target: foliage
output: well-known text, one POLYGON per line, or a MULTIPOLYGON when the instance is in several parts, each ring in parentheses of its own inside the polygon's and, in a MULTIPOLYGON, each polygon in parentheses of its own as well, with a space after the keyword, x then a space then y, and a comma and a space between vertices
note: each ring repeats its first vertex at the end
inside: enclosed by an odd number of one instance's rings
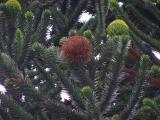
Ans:
POLYGON ((147 0, 128 0, 124 1, 120 0, 99 0, 95 1, 91 0, 13 0, 4 1, 0 1, 0 82, 7 90, 5 94, 0 94, 0 120, 107 120, 152 120, 160 120, 160 96, 159 89, 160 83, 158 78, 160 70, 159 66, 160 62, 152 51, 160 51, 159 33, 160 27, 160 13, 158 0, 151 2, 147 0), (82 23, 79 22, 79 17, 85 11, 90 12, 93 16, 89 21, 82 23), (65 91, 69 96, 70 100, 61 100, 61 94, 65 91), (123 2, 122 6, 119 5, 119 1, 123 2), (155 18, 148 17, 148 14, 155 18))

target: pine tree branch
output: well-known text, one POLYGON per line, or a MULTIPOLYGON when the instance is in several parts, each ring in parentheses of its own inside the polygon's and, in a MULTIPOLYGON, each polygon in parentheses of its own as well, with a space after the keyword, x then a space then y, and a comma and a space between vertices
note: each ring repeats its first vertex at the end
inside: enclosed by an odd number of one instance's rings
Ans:
POLYGON ((147 29, 153 28, 151 29, 155 28, 158 28, 158 25, 157 25, 151 21, 143 15, 142 14, 141 12, 132 5, 130 4, 131 5, 127 5, 127 9, 133 13, 137 20, 139 20, 141 23, 142 24, 146 26, 147 27, 149 28, 147 29))
POLYGON ((92 82, 88 75, 86 69, 85 71, 85 66, 84 65, 71 63, 70 66, 70 68, 72 72, 76 79, 80 80, 78 81, 83 85, 80 87, 85 86, 89 86, 93 88, 94 88, 93 81, 92 82))
POLYGON ((2 109, 4 108, 0 108, 0 115, 3 119, 4 120, 12 120, 10 119, 14 120, 16 119, 12 118, 12 116, 4 110, 2 109))
POLYGON ((41 9, 44 9, 52 6, 58 2, 60 0, 50 0, 45 3, 42 3, 40 6, 41 9))
POLYGON ((159 51, 160 50, 159 46, 160 44, 159 40, 152 38, 144 33, 138 29, 137 30, 137 26, 136 28, 134 24, 133 26, 133 24, 129 19, 125 13, 123 12, 121 8, 117 7, 117 10, 118 12, 127 23, 131 30, 144 41, 151 45, 151 46, 159 51))
POLYGON ((132 110, 133 112, 135 106, 138 101, 144 94, 143 95, 144 87, 144 82, 146 78, 146 70, 149 68, 145 66, 147 66, 149 62, 148 59, 146 60, 147 59, 142 56, 140 63, 139 75, 138 79, 139 77, 139 79, 136 84, 135 87, 132 92, 132 96, 131 97, 128 105, 124 110, 120 116, 120 120, 128 120, 128 119, 132 113, 132 110))
POLYGON ((69 30, 73 27, 74 23, 78 20, 79 15, 81 14, 83 9, 84 9, 84 6, 86 6, 88 2, 88 0, 80 0, 78 4, 77 5, 74 10, 71 11, 74 13, 67 13, 69 14, 68 17, 68 23, 64 29, 55 34, 51 36, 51 41, 55 43, 54 44, 55 46, 59 46, 59 39, 63 36, 67 34, 69 30))
POLYGON ((160 10, 153 4, 149 1, 145 1, 147 8, 148 6, 148 10, 150 10, 152 14, 154 14, 155 17, 159 20, 160 20, 160 16, 159 18, 160 14, 160 10))
POLYGON ((69 23, 68 18, 66 18, 66 17, 61 11, 61 10, 56 9, 56 7, 55 7, 53 8, 52 9, 52 19, 53 23, 52 24, 57 27, 58 31, 63 31, 68 25, 68 21, 69 23))
POLYGON ((2 68, 7 71, 7 73, 11 74, 15 74, 15 75, 20 73, 20 72, 17 65, 13 59, 11 57, 4 53, 1 53, 0 56, 0 64, 1 68, 2 68))
POLYGON ((119 75, 123 62, 125 53, 126 45, 127 44, 121 44, 123 43, 119 41, 118 48, 117 46, 117 51, 115 53, 115 62, 113 63, 112 70, 112 77, 109 84, 105 89, 102 95, 101 101, 100 103, 100 107, 101 111, 105 112, 104 111, 109 107, 114 95, 112 94, 115 94, 117 86, 118 82, 119 83, 118 79, 119 75))
POLYGON ((1 93, 0 98, 6 105, 7 103, 8 108, 9 106, 9 111, 11 114, 13 118, 27 120, 33 120, 33 116, 32 118, 31 114, 27 113, 22 107, 15 103, 15 101, 12 101, 14 100, 10 97, 5 95, 2 95, 1 93))
POLYGON ((0 51, 3 52, 7 53, 8 50, 6 48, 7 44, 6 46, 6 40, 5 36, 6 32, 5 30, 5 26, 4 22, 5 24, 5 19, 3 13, 0 13, 0 32, 1 30, 0 35, 0 51))
POLYGON ((9 55, 13 58, 15 59, 15 55, 16 53, 15 48, 16 40, 15 42, 16 30, 16 19, 14 18, 9 18, 13 21, 7 21, 8 23, 7 22, 8 27, 7 25, 8 30, 7 31, 8 35, 8 39, 7 46, 9 51, 9 55))
POLYGON ((16 32, 16 60, 17 62, 22 54, 23 49, 24 45, 24 37, 22 31, 19 29, 17 29, 16 32))
POLYGON ((72 98, 83 111, 85 109, 84 105, 83 100, 80 94, 80 91, 73 81, 70 80, 65 78, 65 77, 61 69, 56 67, 55 70, 56 70, 56 74, 57 74, 62 83, 68 91, 72 98))
POLYGON ((22 55, 19 60, 18 63, 19 67, 20 65, 22 69, 24 67, 28 64, 26 63, 29 62, 28 59, 30 54, 31 48, 31 44, 32 42, 31 37, 33 30, 32 32, 33 28, 33 16, 32 12, 27 12, 26 15, 26 25, 25 30, 24 41, 24 45, 22 53, 22 55))
POLYGON ((50 103, 49 102, 48 109, 48 110, 54 114, 55 115, 61 115, 57 117, 62 117, 62 115, 56 113, 62 113, 63 114, 63 118, 67 119, 68 120, 68 119, 71 120, 89 120, 90 119, 88 115, 87 117, 85 113, 84 115, 84 113, 72 110, 66 107, 61 104, 60 104, 55 101, 50 103))
POLYGON ((160 62, 158 58, 154 55, 151 47, 147 45, 145 44, 147 43, 143 43, 140 38, 136 36, 133 32, 130 32, 130 34, 132 37, 134 41, 137 45, 144 53, 149 55, 152 61, 156 64, 160 64, 160 62))
POLYGON ((37 41, 45 44, 46 40, 46 34, 48 29, 47 29, 49 25, 51 12, 48 10, 44 10, 42 14, 41 19, 35 32, 31 39, 34 39, 34 41, 37 41))
POLYGON ((95 25, 96 27, 96 17, 94 18, 92 18, 82 26, 78 32, 80 34, 82 34, 84 31, 90 29, 88 30, 92 30, 95 25))
POLYGON ((104 4, 105 6, 104 2, 105 4, 104 0, 97 0, 96 3, 95 7, 96 5, 97 18, 98 20, 97 21, 96 34, 95 36, 98 44, 99 43, 101 42, 101 38, 104 36, 105 32, 105 9, 104 4))
POLYGON ((71 15, 70 19, 68 20, 70 21, 69 24, 71 24, 75 22, 78 18, 84 8, 84 6, 86 6, 88 2, 88 0, 80 0, 75 8, 72 12, 73 12, 71 15))

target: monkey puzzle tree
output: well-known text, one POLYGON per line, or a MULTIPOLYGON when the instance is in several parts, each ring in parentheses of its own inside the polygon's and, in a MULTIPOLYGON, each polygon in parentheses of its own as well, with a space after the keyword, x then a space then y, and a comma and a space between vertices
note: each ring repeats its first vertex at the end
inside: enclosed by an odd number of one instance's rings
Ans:
POLYGON ((159 30, 159 24, 152 20, 144 17, 137 7, 143 3, 148 11, 159 20, 159 9, 155 6, 158 4, 148 3, 148 1, 123 1, 123 6, 119 5, 120 1, 114 0, 81 0, 77 1, 73 0, 0 0, 0 81, 5 87, 7 91, 5 94, 0 94, 1 103, 0 104, 0 119, 3 120, 109 120, 125 120, 134 119, 132 120, 160 119, 159 100, 159 89, 160 85, 159 76, 160 74, 159 61, 151 51, 155 50, 159 51, 159 42, 156 30, 159 30), (78 20, 83 11, 88 11, 95 16, 85 23, 80 23, 78 20), (70 100, 61 101, 61 93, 65 89, 70 97, 70 100), (142 23, 145 25, 141 26, 134 23, 142 23), (153 7, 157 12, 151 11, 153 7), (131 14, 136 13, 136 15, 131 14))

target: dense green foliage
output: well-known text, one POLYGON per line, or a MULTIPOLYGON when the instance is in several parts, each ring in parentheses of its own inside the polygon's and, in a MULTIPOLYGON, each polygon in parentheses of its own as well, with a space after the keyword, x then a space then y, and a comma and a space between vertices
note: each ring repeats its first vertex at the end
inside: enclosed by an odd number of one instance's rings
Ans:
POLYGON ((0 0, 0 82, 6 89, 6 94, 0 94, 0 120, 160 120, 160 66, 159 68, 160 61, 152 51, 160 52, 160 8, 160 4, 158 0, 68 0, 0 0), (79 22, 79 18, 82 13, 87 11, 94 16, 86 22, 79 22), (70 98, 69 100, 61 100, 61 92, 67 92, 70 98), (119 5, 120 1, 124 4, 119 5))

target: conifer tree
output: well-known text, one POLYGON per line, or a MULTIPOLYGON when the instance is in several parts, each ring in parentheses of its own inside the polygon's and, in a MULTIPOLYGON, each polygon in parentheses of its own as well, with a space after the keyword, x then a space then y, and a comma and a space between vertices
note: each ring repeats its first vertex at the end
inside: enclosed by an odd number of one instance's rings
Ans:
POLYGON ((159 19, 160 12, 158 0, 140 0, 133 0, 60 0, 0 0, 0 82, 6 89, 6 94, 0 94, 0 120, 160 120, 160 61, 152 51, 160 52, 160 38, 158 33, 160 32, 159 19), (79 18, 84 11, 94 15, 86 22, 80 24, 79 18), (67 92, 70 100, 61 100, 61 94, 63 91, 67 92))

